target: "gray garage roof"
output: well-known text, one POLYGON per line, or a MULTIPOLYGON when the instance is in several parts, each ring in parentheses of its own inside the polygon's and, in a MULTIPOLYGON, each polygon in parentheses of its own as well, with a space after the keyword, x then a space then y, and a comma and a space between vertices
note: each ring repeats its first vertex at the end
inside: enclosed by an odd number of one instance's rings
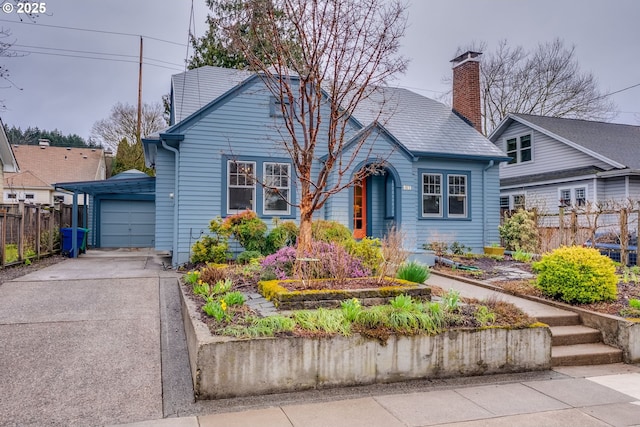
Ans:
POLYGON ((83 193, 91 195, 104 194, 134 194, 155 193, 155 177, 151 177, 139 171, 127 171, 106 180, 77 182, 57 183, 53 185, 56 188, 78 193, 83 193))

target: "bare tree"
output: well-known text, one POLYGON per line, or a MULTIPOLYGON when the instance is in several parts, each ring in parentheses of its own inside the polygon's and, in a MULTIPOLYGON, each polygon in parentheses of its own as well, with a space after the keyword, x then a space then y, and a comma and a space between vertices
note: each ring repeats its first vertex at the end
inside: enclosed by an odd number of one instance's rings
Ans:
POLYGON ((140 138, 147 136, 166 127, 166 123, 163 115, 164 111, 162 106, 158 103, 148 104, 143 104, 142 113, 142 120, 141 135, 137 135, 137 107, 129 104, 118 103, 113 106, 109 118, 96 121, 92 127, 91 139, 95 141, 102 146, 117 151, 118 146, 123 139, 126 139, 130 145, 141 144, 140 138))
POLYGON ((365 143, 364 137, 345 154, 345 149, 348 120, 358 105, 372 95, 377 86, 384 86, 394 74, 405 71, 407 61, 397 53, 406 27, 406 6, 397 1, 375 0, 231 0, 242 7, 231 8, 228 15, 220 21, 225 33, 250 64, 250 68, 260 73, 267 87, 279 103, 284 123, 279 143, 290 155, 298 182, 299 197, 295 206, 300 213, 299 253, 308 250, 311 244, 311 226, 314 213, 324 205, 330 196, 344 189, 367 176, 374 168, 364 169, 352 176, 347 174, 365 143), (314 164, 319 166, 317 173, 313 171, 314 164))
MULTIPOLYGON (((483 130, 488 135, 510 113, 518 113, 591 120, 607 120, 614 116, 615 105, 599 90, 597 81, 593 74, 581 71, 575 55, 575 45, 568 49, 560 39, 556 39, 551 42, 541 43, 531 51, 527 51, 521 46, 511 47, 506 40, 501 41, 494 52, 484 53, 481 58, 481 94, 483 109, 483 130)), ((484 51, 487 44, 482 43, 473 45, 471 50, 484 51)), ((459 53, 470 49, 458 48, 459 53)))

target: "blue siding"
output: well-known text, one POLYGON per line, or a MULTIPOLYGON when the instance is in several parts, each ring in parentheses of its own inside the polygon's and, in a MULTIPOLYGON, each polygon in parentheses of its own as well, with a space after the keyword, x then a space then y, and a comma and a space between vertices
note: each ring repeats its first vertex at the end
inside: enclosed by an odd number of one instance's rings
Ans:
POLYGON ((155 224, 156 228, 156 241, 155 246, 157 250, 164 251, 169 251, 173 250, 174 204, 175 198, 171 197, 172 193, 175 197, 175 189, 174 185, 175 177, 175 163, 174 154, 170 151, 159 148, 156 160, 156 220, 155 224))

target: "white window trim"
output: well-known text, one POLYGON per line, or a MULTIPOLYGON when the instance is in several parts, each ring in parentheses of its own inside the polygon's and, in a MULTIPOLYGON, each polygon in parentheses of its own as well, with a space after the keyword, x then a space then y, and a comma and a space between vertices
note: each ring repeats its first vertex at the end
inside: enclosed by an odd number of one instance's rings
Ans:
POLYGON ((524 204, 521 208, 526 209, 526 203, 527 197, 526 193, 515 193, 510 195, 509 194, 510 200, 510 210, 515 210, 520 207, 516 207, 515 198, 515 197, 522 196, 524 199, 524 204))
POLYGON ((463 174, 447 174, 447 198, 448 196, 447 205, 448 210, 447 215, 448 218, 468 218, 468 176, 463 174), (464 178, 464 187, 465 191, 464 198, 464 210, 463 214, 451 214, 451 204, 449 199, 453 196, 455 197, 458 195, 452 195, 450 192, 451 185, 449 181, 450 177, 460 177, 464 178))
POLYGON ((421 180, 421 211, 422 217, 429 218, 439 218, 443 217, 443 207, 444 199, 443 201, 444 193, 444 178, 443 174, 439 173, 422 173, 421 180), (439 213, 424 213, 424 195, 433 196, 438 196, 438 194, 440 198, 439 209, 439 213), (424 180, 425 176, 436 176, 440 177, 440 193, 424 193, 424 187, 425 183, 424 180))
POLYGON ((239 212, 239 209, 230 209, 230 188, 252 188, 252 205, 251 210, 255 212, 256 210, 256 183, 254 178, 252 186, 246 185, 231 185, 231 164, 253 164, 254 175, 256 171, 256 162, 254 161, 232 160, 228 160, 227 163, 227 204, 227 214, 232 215, 239 212))
POLYGON ((263 178, 266 183, 267 175, 266 171, 267 165, 275 165, 286 166, 288 169, 287 183, 287 187, 271 186, 263 186, 262 197, 263 215, 290 215, 291 207, 291 166, 289 163, 275 162, 263 162, 263 178), (286 205, 287 207, 285 211, 277 210, 266 210, 266 195, 270 187, 276 188, 280 190, 286 189, 288 195, 286 201, 286 205))
POLYGON ((585 184, 579 184, 581 185, 567 186, 559 187, 557 191, 558 197, 558 206, 565 207, 572 207, 576 206, 576 190, 580 189, 584 189, 584 194, 585 206, 589 199, 588 196, 588 186, 585 184), (569 206, 562 205, 561 200, 562 191, 570 191, 570 202, 569 206))
POLYGON ((506 137, 505 136, 503 145, 505 153, 509 156, 507 149, 507 141, 512 139, 516 139, 516 159, 514 163, 505 163, 505 167, 510 167, 522 164, 528 164, 533 163, 535 158, 534 147, 534 136, 532 132, 528 132, 516 136, 506 137), (530 142, 531 160, 525 161, 521 161, 521 150, 522 152, 521 143, 521 138, 528 135, 530 138, 530 142))

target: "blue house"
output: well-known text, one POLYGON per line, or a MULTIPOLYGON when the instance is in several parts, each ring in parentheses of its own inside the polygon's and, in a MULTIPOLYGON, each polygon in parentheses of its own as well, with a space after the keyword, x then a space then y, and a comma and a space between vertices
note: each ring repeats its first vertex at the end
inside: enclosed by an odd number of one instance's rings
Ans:
MULTIPOLYGON (((361 169, 376 163, 382 163, 381 170, 331 197, 313 218, 339 221, 353 230, 355 237, 382 237, 390 225, 398 226, 407 236, 406 249, 416 249, 430 241, 457 241, 480 252, 486 243, 498 242, 499 206, 499 163, 510 160, 503 152, 478 132, 480 111, 477 54, 470 52, 454 60, 454 110, 438 102, 405 89, 386 87, 360 105, 347 125, 345 157, 364 139, 364 144, 351 163, 343 165, 344 179, 351 180, 361 169)), ((171 127, 143 140, 146 162, 156 170, 156 249, 171 251, 175 266, 187 262, 194 242, 207 231, 210 219, 252 209, 269 224, 275 218, 296 220, 300 216, 293 205, 299 196, 291 158, 280 141, 286 134, 279 106, 260 75, 245 71, 206 66, 173 76, 171 94, 171 127), (278 191, 259 185, 265 181, 271 182, 278 191)), ((335 170, 328 180, 340 179, 335 170)), ((324 159, 321 152, 315 170, 324 159)))

